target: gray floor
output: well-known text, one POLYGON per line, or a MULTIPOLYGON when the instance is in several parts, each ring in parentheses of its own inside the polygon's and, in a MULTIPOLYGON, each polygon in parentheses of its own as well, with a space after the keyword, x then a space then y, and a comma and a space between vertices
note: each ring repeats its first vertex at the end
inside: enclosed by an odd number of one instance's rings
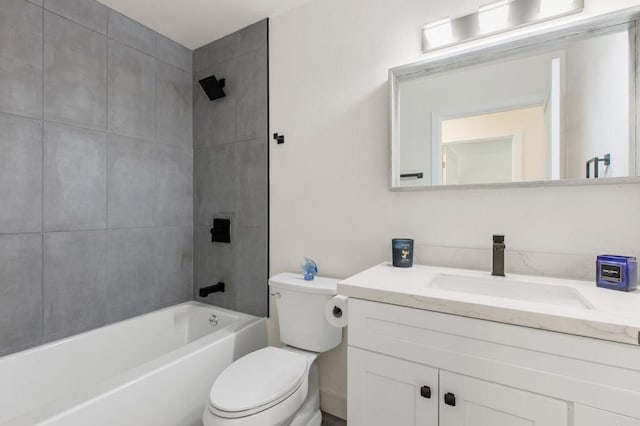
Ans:
POLYGON ((329 414, 323 412, 322 415, 322 426, 346 426, 347 424, 345 420, 336 417, 329 414))

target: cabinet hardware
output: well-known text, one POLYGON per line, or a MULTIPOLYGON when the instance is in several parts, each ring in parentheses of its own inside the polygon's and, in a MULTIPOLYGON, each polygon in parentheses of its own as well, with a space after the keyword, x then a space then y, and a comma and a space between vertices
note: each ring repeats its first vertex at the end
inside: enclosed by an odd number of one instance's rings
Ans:
POLYGON ((427 399, 430 399, 431 397, 431 388, 428 386, 422 386, 420 389, 420 393, 421 397, 423 397, 427 399))
POLYGON ((444 396, 444 401, 446 405, 452 406, 456 406, 456 399, 454 394, 452 393, 446 393, 444 396))

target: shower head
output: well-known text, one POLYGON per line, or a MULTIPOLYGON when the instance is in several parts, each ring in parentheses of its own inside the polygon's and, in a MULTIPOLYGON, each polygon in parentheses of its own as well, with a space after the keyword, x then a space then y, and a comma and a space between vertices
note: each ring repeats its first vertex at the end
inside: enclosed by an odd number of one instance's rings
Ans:
POLYGON ((199 82, 209 99, 212 101, 226 96, 225 92, 222 90, 225 86, 225 79, 223 78, 218 80, 214 75, 210 75, 212 76, 199 80, 199 82))

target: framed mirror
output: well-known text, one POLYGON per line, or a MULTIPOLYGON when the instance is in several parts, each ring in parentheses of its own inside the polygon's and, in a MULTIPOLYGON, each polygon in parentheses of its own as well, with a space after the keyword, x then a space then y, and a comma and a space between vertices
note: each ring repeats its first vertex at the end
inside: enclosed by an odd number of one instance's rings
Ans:
POLYGON ((637 176, 638 166, 636 100, 637 73, 636 22, 640 9, 636 8, 586 20, 561 28, 459 54, 390 69, 391 107, 391 189, 450 187, 489 184, 536 184, 549 181, 578 182, 637 176))

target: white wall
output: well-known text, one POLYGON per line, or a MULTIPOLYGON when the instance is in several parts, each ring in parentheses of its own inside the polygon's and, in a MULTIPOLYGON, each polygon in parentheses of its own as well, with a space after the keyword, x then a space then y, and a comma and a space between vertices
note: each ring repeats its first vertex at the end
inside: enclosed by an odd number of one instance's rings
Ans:
MULTIPOLYGON (((270 131, 286 134, 286 144, 270 146, 270 274, 298 269, 304 255, 317 260, 321 275, 343 278, 390 258, 390 239, 403 235, 416 239, 416 262, 446 264, 489 269, 491 233, 506 233, 508 271, 525 271, 558 275, 591 277, 595 255, 606 252, 640 255, 640 184, 562 187, 389 192, 389 104, 387 82, 387 69, 424 58, 420 52, 420 29, 423 24, 448 15, 457 16, 475 11, 482 1, 464 0, 313 0, 306 5, 270 20, 270 131)), ((339 415, 346 415, 346 351, 344 345, 321 357, 322 408, 339 415)), ((585 14, 594 14, 639 3, 631 0, 585 0, 585 14)), ((278 342, 275 314, 270 320, 270 342, 278 342)))

